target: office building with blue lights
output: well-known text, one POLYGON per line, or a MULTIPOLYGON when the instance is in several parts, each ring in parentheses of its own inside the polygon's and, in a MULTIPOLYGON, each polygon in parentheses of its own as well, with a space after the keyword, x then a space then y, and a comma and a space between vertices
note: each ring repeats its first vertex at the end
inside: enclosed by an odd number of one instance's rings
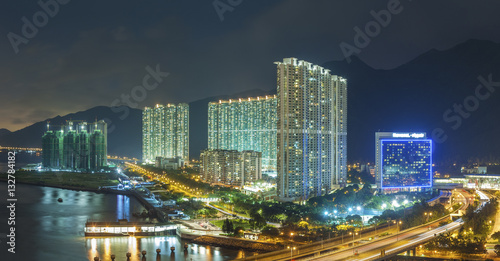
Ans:
POLYGON ((428 188, 432 187, 432 140, 426 138, 426 133, 404 133, 382 132, 376 132, 375 136, 376 144, 376 180, 377 188, 386 192, 397 190, 419 191, 423 188, 428 188))

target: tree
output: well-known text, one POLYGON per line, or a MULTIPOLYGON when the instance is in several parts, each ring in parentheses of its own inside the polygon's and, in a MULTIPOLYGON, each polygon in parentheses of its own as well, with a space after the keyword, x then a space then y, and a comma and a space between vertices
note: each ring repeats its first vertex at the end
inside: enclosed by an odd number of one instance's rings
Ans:
POLYGON ((496 256, 500 256, 500 245, 495 245, 494 248, 494 252, 498 255, 496 256))
POLYGON ((362 226, 363 223, 362 220, 361 216, 360 216, 356 214, 357 215, 352 215, 348 216, 345 218, 347 222, 349 222, 351 225, 356 226, 362 226))
POLYGON ((234 233, 234 229, 232 221, 228 220, 228 225, 227 230, 228 228, 228 233, 234 233))
POLYGON ((262 228, 263 227, 266 225, 266 220, 257 212, 252 211, 250 214, 251 219, 249 220, 249 224, 250 224, 253 230, 262 228))
POLYGON ((287 219, 287 215, 283 213, 282 213, 275 215, 275 219, 279 221, 279 222, 283 224, 286 220, 287 219))
POLYGON ((371 225, 377 225, 381 222, 386 220, 382 220, 379 216, 374 216, 368 220, 368 223, 371 225))
POLYGON ((277 237, 279 234, 279 230, 275 227, 267 225, 262 229, 262 235, 272 237, 277 237))
POLYGON ((242 234, 245 230, 243 227, 239 226, 235 228, 234 231, 234 235, 237 236, 241 236, 242 234))
POLYGON ((224 233, 227 233, 228 229, 228 219, 226 218, 223 223, 222 226, 222 228, 221 228, 224 233))
POLYGON ((491 238, 496 239, 494 240, 500 241, 500 231, 498 231, 494 233, 491 235, 491 238))
POLYGON ((309 223, 305 221, 301 221, 300 223, 299 221, 298 227, 302 228, 306 230, 308 230, 309 224, 309 223))
POLYGON ((225 233, 230 234, 228 233, 233 233, 234 231, 233 224, 227 217, 224 221, 223 225, 222 226, 222 231, 225 233))

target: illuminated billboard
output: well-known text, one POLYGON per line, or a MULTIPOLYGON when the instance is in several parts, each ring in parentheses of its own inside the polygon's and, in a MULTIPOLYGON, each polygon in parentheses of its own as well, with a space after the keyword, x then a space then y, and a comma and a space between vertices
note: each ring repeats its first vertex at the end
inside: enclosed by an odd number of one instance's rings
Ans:
POLYGON ((380 169, 381 175, 380 184, 381 188, 401 188, 424 187, 432 187, 432 140, 428 139, 381 139, 381 148, 380 169))

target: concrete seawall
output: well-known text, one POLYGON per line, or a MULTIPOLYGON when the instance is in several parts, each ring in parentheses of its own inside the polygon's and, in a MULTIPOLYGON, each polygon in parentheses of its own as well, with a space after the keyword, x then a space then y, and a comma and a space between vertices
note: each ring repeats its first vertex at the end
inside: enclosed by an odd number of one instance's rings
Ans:
POLYGON ((270 243, 259 242, 241 239, 233 238, 222 237, 204 236, 200 236, 192 240, 193 243, 200 244, 218 246, 227 248, 238 249, 243 249, 258 252, 269 252, 273 251, 282 250, 283 246, 270 243))

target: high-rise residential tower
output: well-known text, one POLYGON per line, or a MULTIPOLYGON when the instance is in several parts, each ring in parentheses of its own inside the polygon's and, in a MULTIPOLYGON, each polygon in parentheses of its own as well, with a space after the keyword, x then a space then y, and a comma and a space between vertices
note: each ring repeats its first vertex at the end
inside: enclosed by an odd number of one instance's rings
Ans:
POLYGON ((346 164, 347 108, 347 81, 342 77, 330 74, 330 70, 296 58, 286 58, 281 62, 276 62, 277 66, 277 95, 278 99, 277 108, 278 121, 277 144, 277 168, 278 174, 277 191, 279 199, 286 201, 304 200, 310 197, 325 194, 333 188, 340 186, 346 183, 347 168, 346 164))
POLYGON ((61 130, 50 130, 50 125, 47 123, 47 132, 42 136, 43 166, 47 168, 72 169, 83 170, 100 170, 107 166, 107 124, 103 120, 88 124, 84 121, 67 121, 65 125, 61 126, 61 130))
POLYGON ((240 99, 220 100, 216 102, 210 102, 208 109, 208 149, 213 150, 232 150, 241 151, 250 150, 262 153, 262 172, 272 176, 276 176, 276 151, 277 115, 276 111, 277 105, 277 97, 274 95, 270 96, 240 99))
POLYGON ((172 158, 180 157, 187 163, 189 159, 189 105, 185 103, 181 103, 177 105, 172 104, 162 105, 157 104, 155 107, 145 107, 142 114, 143 130, 143 162, 154 163, 157 157, 172 158))

